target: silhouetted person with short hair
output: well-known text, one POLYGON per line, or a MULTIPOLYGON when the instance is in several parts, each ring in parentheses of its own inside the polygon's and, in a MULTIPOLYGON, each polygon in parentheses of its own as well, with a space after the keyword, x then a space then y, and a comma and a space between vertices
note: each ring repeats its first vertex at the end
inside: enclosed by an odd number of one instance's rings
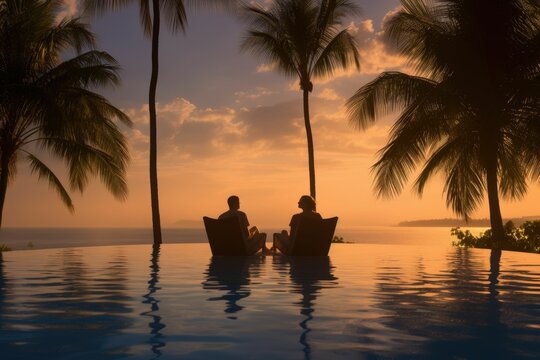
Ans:
POLYGON ((285 229, 280 233, 274 233, 273 240, 273 245, 271 250, 275 251, 276 248, 280 250, 283 253, 287 253, 289 249, 292 245, 292 237, 294 237, 301 219, 321 219, 322 221, 322 216, 316 212, 316 203, 314 198, 308 195, 303 195, 300 199, 298 203, 298 207, 304 210, 300 213, 293 215, 290 222, 290 234, 285 229))
POLYGON ((266 240, 266 233, 260 233, 256 226, 249 228, 249 222, 245 213, 239 210, 240 206, 240 201, 238 196, 232 194, 227 200, 229 210, 220 215, 219 219, 234 217, 238 217, 242 231, 245 243, 249 253, 255 253, 261 249, 265 252, 269 250, 265 247, 266 240))

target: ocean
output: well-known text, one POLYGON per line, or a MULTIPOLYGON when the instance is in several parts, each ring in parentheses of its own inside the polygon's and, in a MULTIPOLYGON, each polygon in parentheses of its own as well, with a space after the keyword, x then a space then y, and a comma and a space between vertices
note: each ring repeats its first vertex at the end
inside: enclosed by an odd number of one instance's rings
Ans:
MULTIPOLYGON (((0 245, 5 244, 13 250, 22 250, 113 245, 152 244, 152 232, 150 228, 5 228, 0 230, 0 245)), ((438 246, 447 246, 451 245, 453 238, 450 234, 450 227, 408 227, 386 226, 363 226, 352 228, 338 228, 335 234, 343 238, 345 242, 372 244, 417 245, 438 246)), ((208 242, 203 228, 194 229, 178 228, 163 228, 162 233, 164 243, 203 243, 208 242)), ((267 241, 271 242, 272 234, 280 229, 265 229, 260 230, 268 233, 267 241)), ((474 234, 486 229, 484 228, 469 228, 474 234)))

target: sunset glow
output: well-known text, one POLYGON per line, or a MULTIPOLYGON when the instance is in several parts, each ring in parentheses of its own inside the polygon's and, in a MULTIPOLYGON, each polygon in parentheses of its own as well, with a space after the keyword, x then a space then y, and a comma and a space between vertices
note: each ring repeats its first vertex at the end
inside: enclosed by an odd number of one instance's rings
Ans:
MULTIPOLYGON (((181 226, 183 220, 198 221, 205 215, 216 216, 226 209, 226 197, 237 194, 252 223, 264 227, 286 227, 292 213, 299 211, 296 206, 299 196, 309 192, 306 140, 302 114, 302 99, 297 80, 284 77, 272 71, 272 64, 266 64, 238 51, 244 25, 232 16, 222 13, 209 13, 201 10, 190 14, 187 34, 173 37, 164 32, 160 46, 160 74, 158 88, 158 159, 160 206, 163 227, 181 226)), ((360 45, 361 71, 339 72, 332 78, 315 81, 310 103, 315 147, 318 209, 323 216, 340 216, 339 226, 391 225, 403 220, 453 217, 442 194, 442 181, 431 182, 421 200, 408 189, 399 197, 392 200, 377 199, 372 188, 373 177, 369 170, 377 158, 377 151, 387 143, 389 130, 395 117, 390 115, 363 133, 355 129, 346 120, 344 103, 355 91, 382 71, 391 70, 410 71, 408 63, 382 41, 384 19, 396 10, 399 0, 359 1, 364 13, 361 18, 351 18, 349 27, 360 45)), ((111 102, 126 112, 134 123, 133 129, 123 128, 130 144, 131 161, 128 173, 129 198, 124 202, 116 201, 96 180, 82 196, 74 194, 75 213, 71 215, 44 182, 39 182, 21 165, 16 179, 8 188, 4 221, 5 227, 151 227, 148 169, 148 129, 147 90, 149 75, 149 41, 142 35, 135 6, 101 17, 87 19, 98 36, 99 48, 108 52, 118 60, 122 68, 122 85, 105 93, 111 102)), ((522 201, 501 204, 503 217, 539 215, 538 202, 540 195, 538 184, 530 184, 529 192, 522 201)), ((77 15, 81 9, 77 1, 66 1, 66 14, 77 15)), ((472 217, 488 218, 488 210, 485 203, 472 217)), ((54 167, 61 175, 62 165, 54 167)))

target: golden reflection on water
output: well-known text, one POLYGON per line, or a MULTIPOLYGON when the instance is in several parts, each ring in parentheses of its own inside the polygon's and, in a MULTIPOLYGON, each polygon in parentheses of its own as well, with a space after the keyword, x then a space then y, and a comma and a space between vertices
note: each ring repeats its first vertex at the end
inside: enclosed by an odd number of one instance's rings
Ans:
POLYGON ((242 357, 255 353, 266 358, 356 358, 360 357, 405 358, 535 358, 540 351, 540 262, 538 255, 503 252, 501 259, 490 257, 489 251, 439 247, 345 244, 334 244, 329 257, 313 258, 291 258, 282 256, 227 258, 211 257, 207 244, 163 245, 159 250, 147 245, 44 250, 6 253, 0 261, 0 347, 13 358, 30 359, 39 357, 61 359, 81 354, 86 358, 189 358, 242 357))

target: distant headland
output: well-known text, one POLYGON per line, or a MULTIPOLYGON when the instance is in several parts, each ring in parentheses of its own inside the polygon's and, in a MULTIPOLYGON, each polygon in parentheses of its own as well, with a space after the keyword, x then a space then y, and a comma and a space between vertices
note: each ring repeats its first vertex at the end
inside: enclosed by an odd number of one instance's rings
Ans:
MULTIPOLYGON (((468 223, 464 219, 447 218, 442 219, 433 219, 419 220, 403 221, 398 223, 397 226, 404 227, 490 227, 490 223, 488 218, 480 219, 469 219, 468 223)), ((516 218, 503 219, 505 223, 510 220, 517 226, 518 226, 527 221, 540 220, 540 215, 536 216, 528 216, 516 218)))

